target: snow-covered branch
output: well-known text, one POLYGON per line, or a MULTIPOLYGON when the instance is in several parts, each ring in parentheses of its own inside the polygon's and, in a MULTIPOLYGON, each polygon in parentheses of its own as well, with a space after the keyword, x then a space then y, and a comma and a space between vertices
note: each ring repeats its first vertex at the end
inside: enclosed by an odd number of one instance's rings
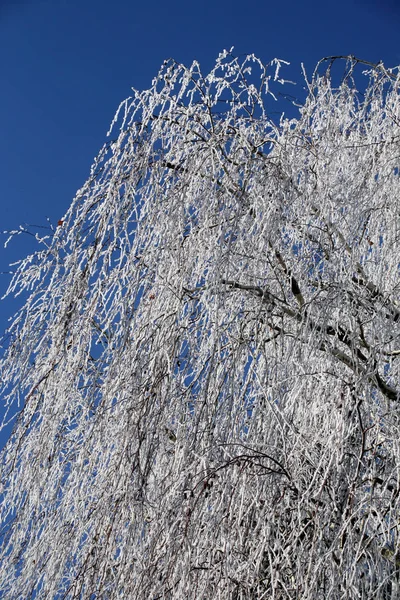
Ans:
POLYGON ((398 70, 345 57, 342 77, 337 83, 332 74, 339 57, 322 60, 307 86, 308 94, 295 117, 272 118, 285 61, 264 64, 252 55, 239 60, 225 51, 207 76, 199 68, 166 61, 148 91, 137 91, 119 107, 110 136, 67 213, 34 254, 17 264, 8 292, 26 298, 10 327, 0 366, 2 396, 8 416, 15 414, 15 428, 1 456, 1 596, 11 600, 26 598, 245 599, 394 598, 399 571, 400 423, 399 136, 400 111, 398 70))

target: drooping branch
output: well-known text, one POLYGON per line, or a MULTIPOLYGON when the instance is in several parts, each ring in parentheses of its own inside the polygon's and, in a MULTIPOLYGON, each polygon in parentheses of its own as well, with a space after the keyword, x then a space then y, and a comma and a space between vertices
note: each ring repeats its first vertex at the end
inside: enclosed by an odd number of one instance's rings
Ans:
POLYGON ((253 56, 238 59, 224 51, 209 74, 203 75, 197 62, 189 67, 167 60, 150 87, 123 102, 113 122, 114 139, 104 145, 84 186, 79 190, 60 226, 53 228, 39 250, 16 266, 9 291, 27 299, 8 330, 8 345, 0 359, 0 384, 9 415, 19 410, 16 426, 1 456, 1 502, 0 595, 13 600, 24 598, 167 598, 171 600, 206 598, 322 598, 393 598, 400 513, 398 419, 399 343, 399 173, 397 149, 400 81, 397 70, 364 63, 370 70, 363 86, 355 57, 346 57, 342 79, 336 81, 331 58, 319 63, 301 108, 291 119, 274 117, 282 60, 265 65, 253 56))
MULTIPOLYGON (((380 375, 375 360, 375 367, 371 373, 368 366, 369 359, 361 349, 365 346, 360 339, 341 325, 334 327, 330 325, 321 325, 315 322, 308 311, 296 311, 289 307, 286 301, 273 295, 266 289, 262 290, 259 286, 246 285, 235 281, 222 279, 221 283, 235 289, 252 292, 272 307, 276 307, 279 311, 304 325, 305 332, 318 332, 320 339, 316 346, 322 351, 329 353, 356 373, 364 373, 372 384, 378 388, 384 396, 390 400, 400 401, 400 392, 386 383, 380 375), (329 345, 325 342, 329 337, 333 338, 348 347, 351 352, 350 356, 338 348, 329 345)), ((289 279, 293 290, 293 286, 299 290, 298 294, 293 293, 296 297, 301 295, 297 282, 293 283, 293 277, 289 275, 289 279)), ((304 343, 311 343, 299 333, 298 339, 304 343)), ((285 335, 285 330, 278 326, 276 330, 285 335)), ((304 303, 299 302, 300 308, 304 307, 304 303)), ((287 269, 284 274, 288 275, 287 269)))

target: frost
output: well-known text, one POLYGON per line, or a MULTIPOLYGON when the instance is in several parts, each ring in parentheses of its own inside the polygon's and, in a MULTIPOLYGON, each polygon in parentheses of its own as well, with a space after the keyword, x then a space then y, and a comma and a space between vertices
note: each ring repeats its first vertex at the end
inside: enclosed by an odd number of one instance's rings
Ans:
MULTIPOLYGON (((148 90, 138 91, 120 105, 110 129, 116 136, 104 145, 60 225, 35 238, 40 249, 17 264, 8 292, 25 298, 4 339, 0 375, 6 414, 3 427, 15 419, 15 427, 1 457, 1 597, 11 600, 30 598, 224 599, 301 598, 305 600, 394 597, 399 549, 399 359, 400 355, 398 122, 400 113, 398 71, 346 57, 339 83, 332 80, 331 68, 337 59, 323 60, 306 86, 307 96, 294 117, 276 116, 275 88, 284 82, 285 61, 277 59, 265 65, 253 55, 238 59, 229 50, 220 54, 212 71, 203 76, 198 62, 186 67, 168 59, 148 90), (365 87, 359 69, 368 68, 365 87)), ((19 228, 10 235, 31 234, 28 227, 19 228)))

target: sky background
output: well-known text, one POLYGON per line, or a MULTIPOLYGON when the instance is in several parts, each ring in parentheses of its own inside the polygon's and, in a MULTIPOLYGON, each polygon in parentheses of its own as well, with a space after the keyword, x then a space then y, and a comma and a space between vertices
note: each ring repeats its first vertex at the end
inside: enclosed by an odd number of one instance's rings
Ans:
MULTIPOLYGON (((383 60, 388 67, 400 64, 400 0, 338 0, 334 2, 303 0, 253 0, 247 3, 234 0, 175 1, 81 0, 0 0, 0 129, 0 231, 17 228, 20 224, 47 225, 47 217, 54 225, 65 214, 76 191, 86 181, 93 159, 105 140, 106 131, 120 102, 130 94, 132 86, 141 89, 149 87, 163 60, 170 57, 187 64, 198 59, 205 73, 211 68, 220 51, 234 46, 234 54, 255 53, 266 63, 275 57, 291 61, 290 74, 302 86, 300 63, 304 63, 310 73, 318 60, 325 56, 350 54, 372 62, 383 60)), ((32 250, 32 238, 20 235, 4 250, 3 244, 7 236, 0 234, 0 271, 10 271, 8 264, 32 250)), ((0 302, 0 331, 7 327, 7 318, 15 312, 19 302, 9 299, 0 302)), ((0 277, 0 295, 4 294, 10 279, 4 272, 0 277)))

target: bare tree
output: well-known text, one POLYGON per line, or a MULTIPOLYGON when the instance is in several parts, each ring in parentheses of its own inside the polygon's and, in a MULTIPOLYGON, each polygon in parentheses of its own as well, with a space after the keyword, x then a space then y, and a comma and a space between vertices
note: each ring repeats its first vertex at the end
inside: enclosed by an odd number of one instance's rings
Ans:
POLYGON ((26 301, 12 322, 0 368, 3 396, 10 419, 18 408, 14 430, 1 456, 2 491, 1 576, 3 598, 112 599, 321 599, 396 598, 400 557, 399 537, 400 399, 399 368, 400 346, 399 264, 400 252, 400 112, 398 71, 351 58, 323 60, 316 69, 297 117, 273 119, 268 112, 281 83, 280 60, 264 65, 252 55, 240 60, 224 51, 209 75, 203 76, 197 63, 188 68, 173 61, 165 62, 149 90, 135 93, 120 106, 112 126, 118 137, 103 147, 87 181, 52 235, 39 238, 39 251, 19 263, 8 293, 25 293, 26 301), (342 62, 342 78, 336 83, 332 71, 342 62))

